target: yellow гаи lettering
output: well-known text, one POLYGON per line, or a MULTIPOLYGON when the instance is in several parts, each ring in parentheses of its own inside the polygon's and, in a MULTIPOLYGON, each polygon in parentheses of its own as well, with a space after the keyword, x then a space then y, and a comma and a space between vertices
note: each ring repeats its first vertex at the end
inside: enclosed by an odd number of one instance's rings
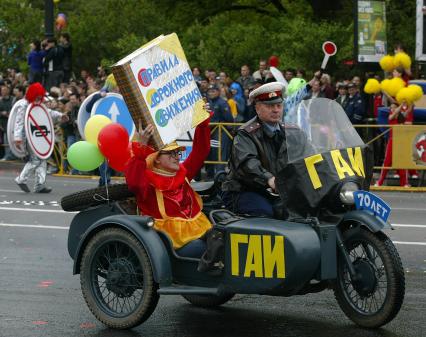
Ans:
POLYGON ((263 277, 263 265, 262 256, 261 235, 250 235, 247 252, 247 256, 244 274, 244 277, 250 277, 253 271, 256 277, 263 277))
POLYGON ((347 149, 349 160, 350 158, 351 165, 353 169, 359 177, 360 176, 365 177, 365 173, 364 168, 362 155, 361 148, 359 147, 354 148, 356 149, 350 148, 347 149), (354 156, 353 150, 355 150, 355 154, 354 156))
POLYGON ((320 162, 324 160, 321 154, 317 154, 312 156, 305 158, 305 163, 314 189, 322 188, 322 184, 315 168, 315 164, 320 162))
POLYGON ((263 248, 264 268, 265 272, 263 273, 265 278, 273 278, 273 272, 276 265, 276 278, 285 278, 284 248, 284 236, 275 236, 275 241, 274 246, 272 249, 271 239, 271 235, 263 235, 263 248))
POLYGON ((232 275, 237 276, 239 276, 239 244, 242 243, 248 243, 248 235, 242 234, 232 234, 230 235, 231 247, 231 265, 232 275))
POLYGON ((334 151, 330 151, 331 156, 336 169, 338 175, 340 179, 344 179, 345 177, 345 173, 346 173, 350 176, 354 176, 355 174, 349 165, 343 158, 339 150, 332 150, 334 151))

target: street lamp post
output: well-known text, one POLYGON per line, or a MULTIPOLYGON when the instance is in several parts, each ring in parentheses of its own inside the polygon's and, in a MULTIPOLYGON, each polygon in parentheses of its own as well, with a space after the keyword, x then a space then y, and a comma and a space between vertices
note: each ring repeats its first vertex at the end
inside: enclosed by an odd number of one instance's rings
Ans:
POLYGON ((45 36, 46 38, 53 37, 54 35, 53 27, 54 5, 53 0, 45 0, 45 36))

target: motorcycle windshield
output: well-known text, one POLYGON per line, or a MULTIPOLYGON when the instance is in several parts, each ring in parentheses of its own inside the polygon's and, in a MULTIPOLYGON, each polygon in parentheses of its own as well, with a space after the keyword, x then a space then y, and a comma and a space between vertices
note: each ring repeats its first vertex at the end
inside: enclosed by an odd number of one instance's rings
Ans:
POLYGON ((369 181, 370 161, 366 155, 366 146, 351 123, 342 107, 334 101, 324 98, 316 98, 302 101, 296 109, 297 125, 286 125, 287 164, 278 174, 276 178, 276 188, 289 209, 301 214, 311 214, 316 209, 325 207, 330 209, 335 201, 336 188, 349 179, 357 182, 363 188, 364 182, 369 181))
POLYGON ((348 148, 360 146, 364 146, 364 143, 352 125, 341 105, 334 101, 326 98, 313 98, 315 99, 303 100, 298 106, 296 112, 296 124, 302 130, 306 137, 307 143, 302 152, 300 145, 300 141, 294 137, 286 137, 287 147, 288 163, 290 164, 313 155, 328 152, 332 150, 348 148))

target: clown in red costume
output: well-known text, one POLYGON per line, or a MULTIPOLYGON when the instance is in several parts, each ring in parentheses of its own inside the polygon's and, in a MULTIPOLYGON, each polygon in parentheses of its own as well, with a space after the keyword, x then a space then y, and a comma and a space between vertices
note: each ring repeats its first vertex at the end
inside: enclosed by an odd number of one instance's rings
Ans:
POLYGON ((206 249, 205 242, 199 239, 213 226, 202 211, 202 200, 190 185, 190 181, 197 175, 210 151, 210 139, 209 118, 196 127, 192 150, 189 156, 183 163, 179 163, 180 151, 184 149, 175 142, 167 145, 158 151, 156 151, 147 145, 148 141, 152 134, 154 129, 151 124, 143 131, 140 124, 138 134, 140 138, 140 142, 133 142, 132 149, 134 156, 129 160, 125 172, 126 180, 129 188, 136 196, 138 206, 142 214, 151 216, 156 219, 154 227, 168 235, 178 253, 185 256, 199 257, 206 249))
MULTIPOLYGON (((21 148, 26 148, 30 158, 19 175, 15 180, 20 189, 27 193, 30 192, 27 182, 31 173, 34 172, 35 179, 34 192, 37 193, 49 193, 52 189, 45 185, 47 164, 47 161, 39 158, 26 144, 24 123, 25 115, 27 108, 30 104, 39 104, 43 102, 46 92, 45 88, 39 83, 37 82, 30 85, 27 90, 25 97, 16 103, 17 107, 16 118, 14 129, 14 142, 16 147, 21 148)), ((66 121, 69 119, 66 115, 54 110, 47 109, 51 116, 54 122, 62 121, 66 121)))

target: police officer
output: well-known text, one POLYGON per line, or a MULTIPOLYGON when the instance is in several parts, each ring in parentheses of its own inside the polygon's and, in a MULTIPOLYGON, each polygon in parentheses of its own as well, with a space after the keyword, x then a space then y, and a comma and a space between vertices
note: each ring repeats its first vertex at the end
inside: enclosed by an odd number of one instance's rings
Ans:
POLYGON ((234 139, 228 166, 230 170, 222 186, 223 193, 222 197, 228 209, 240 214, 248 214, 256 216, 264 216, 280 218, 287 218, 287 211, 283 212, 283 205, 280 199, 269 192, 276 192, 275 179, 277 175, 287 164, 287 142, 293 142, 300 151, 304 151, 307 141, 300 129, 295 126, 288 126, 282 123, 283 109, 283 103, 282 92, 285 86, 278 82, 271 82, 261 86, 250 93, 249 100, 253 102, 257 116, 240 127, 234 139))
POLYGON ((349 83, 347 87, 348 87, 349 99, 345 111, 352 124, 361 124, 365 116, 365 105, 359 92, 357 85, 353 83, 349 83))

